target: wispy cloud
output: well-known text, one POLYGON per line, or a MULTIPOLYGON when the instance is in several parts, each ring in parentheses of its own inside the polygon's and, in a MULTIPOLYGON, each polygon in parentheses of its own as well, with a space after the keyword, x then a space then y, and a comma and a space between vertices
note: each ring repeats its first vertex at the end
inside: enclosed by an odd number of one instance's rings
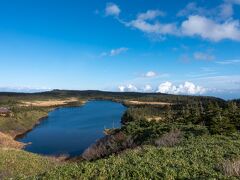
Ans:
POLYGON ((204 72, 215 72, 215 69, 214 69, 210 67, 201 67, 200 69, 204 72))
POLYGON ((198 15, 210 17, 217 20, 226 20, 232 17, 234 13, 234 5, 239 5, 240 3, 240 1, 238 0, 223 0, 223 2, 217 6, 213 8, 208 9, 210 8, 202 7, 198 6, 197 3, 193 2, 190 3, 186 5, 186 7, 178 12, 177 16, 182 17, 192 15, 198 15))
POLYGON ((116 56, 125 52, 129 50, 129 49, 125 47, 123 47, 119 48, 110 50, 110 52, 105 52, 101 53, 100 57, 101 56, 116 56))
POLYGON ((195 14, 202 15, 211 15, 215 13, 215 10, 211 9, 211 10, 198 6, 197 3, 193 2, 189 3, 188 3, 185 8, 184 8, 177 13, 177 16, 182 17, 192 15, 197 15, 195 14))
POLYGON ((41 92, 53 90, 50 88, 42 87, 38 87, 22 86, 0 86, 0 92, 19 92, 28 93, 41 92))
POLYGON ((215 69, 208 67, 202 67, 201 66, 200 71, 189 73, 186 74, 186 77, 191 78, 200 78, 213 76, 218 74, 218 73, 215 69))
POLYGON ((233 65, 240 64, 240 59, 234 59, 232 60, 228 60, 220 61, 216 61, 217 64, 226 65, 233 65))
POLYGON ((205 60, 210 61, 215 59, 215 56, 211 54, 203 52, 195 52, 193 55, 196 60, 205 60))
POLYGON ((149 78, 156 77, 157 75, 157 73, 153 71, 149 71, 142 76, 149 78))
POLYGON ((140 13, 137 17, 138 20, 152 20, 159 16, 163 16, 161 17, 165 16, 165 13, 163 11, 157 10, 148 10, 148 11, 144 13, 140 13))
POLYGON ((161 23, 158 21, 157 20, 158 17, 160 17, 164 16, 164 12, 163 12, 159 10, 148 10, 147 12, 141 13, 137 15, 136 19, 129 21, 131 22, 127 22, 123 23, 128 27, 131 27, 139 30, 145 33, 151 34, 164 35, 172 34, 176 35, 178 34, 178 30, 176 24, 174 23, 161 23))
POLYGON ((240 89, 240 83, 239 85, 240 79, 240 75, 216 75, 214 76, 198 77, 191 79, 195 82, 197 82, 203 84, 208 87, 215 87, 215 88, 220 90, 223 89, 229 89, 233 90, 236 89, 240 89))
POLYGON ((189 74, 186 76, 193 78, 207 77, 210 76, 215 75, 218 73, 216 72, 208 72, 204 73, 193 74, 189 74))
POLYGON ((110 56, 115 56, 120 54, 129 50, 128 48, 123 47, 116 49, 112 49, 110 53, 110 56))
POLYGON ((166 73, 160 73, 153 71, 149 71, 147 72, 141 76, 136 79, 140 80, 144 78, 152 78, 156 79, 161 78, 166 78, 170 76, 170 74, 166 73))

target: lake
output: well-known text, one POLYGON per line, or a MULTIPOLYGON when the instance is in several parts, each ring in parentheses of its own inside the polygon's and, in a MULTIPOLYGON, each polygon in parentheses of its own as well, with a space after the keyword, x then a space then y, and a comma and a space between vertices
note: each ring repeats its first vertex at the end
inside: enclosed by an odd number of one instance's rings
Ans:
POLYGON ((25 147, 25 150, 31 152, 46 155, 68 155, 72 157, 79 155, 88 147, 92 144, 96 142, 96 140, 104 136, 103 132, 105 128, 117 128, 121 126, 121 117, 126 109, 122 104, 110 101, 89 101, 84 105, 80 107, 66 107, 55 109, 54 111, 50 112, 48 117, 44 120, 37 126, 23 137, 17 140, 26 143, 32 143, 25 147))

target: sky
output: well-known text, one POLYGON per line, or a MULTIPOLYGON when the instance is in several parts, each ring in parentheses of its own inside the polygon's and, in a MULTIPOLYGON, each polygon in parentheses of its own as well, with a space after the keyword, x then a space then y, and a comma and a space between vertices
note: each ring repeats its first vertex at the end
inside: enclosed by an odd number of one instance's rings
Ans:
POLYGON ((216 96, 227 99, 240 98, 240 0, 197 0, 193 1, 185 0, 137 0, 133 1, 125 0, 114 0, 110 1, 100 0, 34 0, 9 0, 0 2, 0 91, 17 91, 29 92, 56 89, 90 90, 121 91, 156 92, 175 94, 204 95, 216 96))

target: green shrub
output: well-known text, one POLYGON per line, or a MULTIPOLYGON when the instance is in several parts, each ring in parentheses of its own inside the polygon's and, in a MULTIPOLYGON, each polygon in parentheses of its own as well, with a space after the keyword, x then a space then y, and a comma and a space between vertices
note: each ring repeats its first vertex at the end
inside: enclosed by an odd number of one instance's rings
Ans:
POLYGON ((237 159, 240 155, 240 135, 236 133, 233 137, 220 135, 207 135, 195 137, 189 137, 188 139, 184 139, 180 144, 174 147, 162 147, 158 148, 153 146, 145 146, 130 150, 127 151, 120 155, 115 155, 108 158, 90 162, 82 162, 64 165, 64 166, 56 168, 36 177, 38 179, 232 179, 237 178, 231 175, 227 175, 218 168, 218 165, 225 161, 225 158, 233 155, 237 159))

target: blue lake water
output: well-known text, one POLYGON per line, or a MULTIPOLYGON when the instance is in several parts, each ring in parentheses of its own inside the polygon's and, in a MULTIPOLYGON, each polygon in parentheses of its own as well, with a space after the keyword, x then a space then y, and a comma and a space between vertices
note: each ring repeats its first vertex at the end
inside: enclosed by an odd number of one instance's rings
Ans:
POLYGON ((31 131, 21 138, 17 140, 25 143, 32 143, 25 147, 25 150, 35 153, 46 155, 58 155, 67 154, 71 156, 79 155, 88 147, 92 144, 96 142, 96 140, 104 136, 103 132, 104 128, 120 127, 122 125, 120 123, 122 115, 126 109, 122 104, 109 101, 91 101, 80 107, 66 107, 57 109, 49 113, 49 116, 31 131))

